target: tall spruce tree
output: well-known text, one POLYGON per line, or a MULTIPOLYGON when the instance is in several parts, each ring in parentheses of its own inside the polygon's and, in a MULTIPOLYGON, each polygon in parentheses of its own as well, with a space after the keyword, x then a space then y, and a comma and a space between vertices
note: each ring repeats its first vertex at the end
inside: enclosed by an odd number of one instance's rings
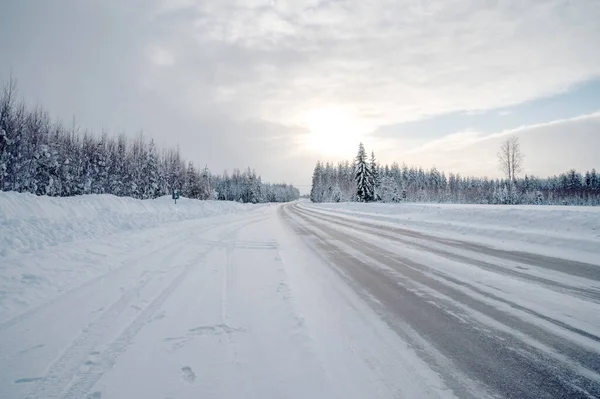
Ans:
POLYGON ((367 163, 367 157, 364 145, 360 142, 358 153, 355 159, 355 174, 354 174, 356 185, 356 193, 357 201, 362 202, 368 202, 373 200, 373 192, 372 175, 368 164, 367 163))

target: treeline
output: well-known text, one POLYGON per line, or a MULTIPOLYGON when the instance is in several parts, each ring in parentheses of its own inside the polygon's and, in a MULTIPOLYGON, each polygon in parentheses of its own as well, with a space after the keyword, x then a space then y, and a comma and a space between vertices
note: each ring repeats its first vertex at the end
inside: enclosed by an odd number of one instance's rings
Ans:
POLYGON ((383 165, 377 164, 374 153, 368 161, 362 148, 354 162, 345 161, 337 164, 317 162, 314 170, 310 197, 313 202, 346 202, 350 201, 413 202, 460 203, 485 204, 544 204, 567 205, 600 205, 600 177, 595 169, 582 174, 573 169, 558 176, 543 178, 526 175, 522 178, 508 179, 489 179, 485 177, 465 177, 451 173, 447 174, 433 167, 429 170, 397 164, 383 165))
POLYGON ((192 162, 186 162, 181 156, 178 148, 158 150, 152 140, 146 141, 141 134, 136 139, 130 139, 123 134, 115 137, 104 134, 98 137, 88 132, 81 133, 75 128, 66 128, 61 122, 52 122, 46 112, 39 108, 33 108, 15 98, 15 84, 11 79, 0 94, 0 190, 26 192, 38 195, 59 196, 71 196, 85 194, 111 194, 142 199, 150 199, 169 194, 175 189, 180 190, 182 195, 188 198, 237 201, 254 203, 290 201, 299 198, 299 192, 295 187, 285 184, 267 184, 250 168, 243 172, 235 169, 232 174, 214 175, 207 168, 197 169, 192 162))

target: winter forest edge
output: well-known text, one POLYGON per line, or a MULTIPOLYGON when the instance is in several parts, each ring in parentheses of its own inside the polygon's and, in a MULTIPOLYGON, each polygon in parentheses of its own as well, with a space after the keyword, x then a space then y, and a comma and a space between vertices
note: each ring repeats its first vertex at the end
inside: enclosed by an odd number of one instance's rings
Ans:
POLYGON ((170 194, 174 190, 179 190, 184 197, 203 200, 227 200, 247 203, 286 202, 299 198, 299 190, 292 185, 263 183, 261 177, 249 168, 242 172, 235 168, 230 176, 226 172, 222 175, 212 174, 207 167, 198 170, 191 161, 187 162, 181 157, 179 148, 158 150, 151 139, 148 143, 142 135, 132 139, 123 134, 114 137, 104 133, 98 137, 86 131, 82 133, 75 127, 67 128, 60 122, 52 122, 47 112, 38 107, 32 108, 22 100, 16 101, 16 82, 11 79, 0 91, 0 191, 13 191, 52 196, 70 196, 86 194, 111 194, 142 199, 151 199, 170 194))
POLYGON ((372 151, 369 158, 362 142, 353 162, 347 161, 336 164, 317 162, 313 172, 310 199, 314 202, 383 202, 387 203, 416 202, 479 204, 595 205, 600 205, 600 177, 595 169, 582 174, 573 169, 558 176, 543 178, 526 175, 519 178, 517 174, 521 169, 523 156, 520 152, 518 140, 514 137, 506 140, 498 155, 500 168, 507 177, 503 179, 489 179, 485 177, 465 177, 451 173, 447 174, 433 167, 429 170, 393 163, 392 165, 379 165, 372 151))
MULTIPOLYGON (((28 192, 36 195, 69 196, 88 194, 109 194, 145 199, 157 198, 178 189, 184 197, 203 200, 225 200, 252 203, 293 201, 299 197, 299 190, 292 185, 263 183, 260 175, 250 168, 243 171, 234 168, 232 173, 214 174, 206 167, 199 169, 192 163, 182 159, 179 148, 158 149, 151 139, 148 143, 141 134, 133 139, 123 134, 113 136, 103 133, 100 137, 74 127, 68 129, 60 121, 52 122, 47 112, 17 99, 16 83, 11 78, 0 91, 0 191, 28 192)), ((429 170, 397 163, 382 165, 378 163, 373 152, 369 156, 361 142, 354 162, 347 161, 336 164, 317 162, 313 172, 310 197, 313 202, 423 202, 446 203, 501 204, 600 205, 600 177, 595 169, 582 174, 573 169, 556 176, 542 178, 528 175, 518 176, 515 170, 500 167, 507 177, 503 179, 489 179, 485 177, 465 177, 452 173, 447 174, 433 167, 429 170)))

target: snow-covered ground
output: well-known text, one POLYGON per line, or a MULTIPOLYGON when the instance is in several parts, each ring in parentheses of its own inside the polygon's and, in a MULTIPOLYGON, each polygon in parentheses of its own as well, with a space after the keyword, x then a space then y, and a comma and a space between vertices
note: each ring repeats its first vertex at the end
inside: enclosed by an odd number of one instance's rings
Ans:
POLYGON ((182 200, 176 207, 166 200, 138 201, 107 196, 54 199, 2 193, 2 256, 0 260, 0 398, 322 398, 409 397, 454 397, 437 374, 382 321, 380 317, 289 229, 278 214, 281 205, 247 206, 182 200), (66 239, 52 239, 59 231, 71 233, 66 239))
POLYGON ((596 397, 600 392, 600 255, 599 214, 595 208, 497 207, 430 205, 324 204, 249 205, 182 200, 175 206, 170 198, 142 201, 102 195, 60 199, 0 192, 0 398, 379 398, 596 397))
POLYGON ((316 211, 349 217, 355 220, 374 222, 384 226, 399 226, 445 238, 467 240, 505 249, 526 251, 588 262, 598 261, 600 257, 600 207, 513 205, 418 204, 413 203, 401 204, 328 203, 324 204, 312 204, 304 201, 303 206, 311 208, 316 211))
MULTIPOLYGON (((317 204, 302 203, 298 208, 309 210, 317 217, 329 218, 363 227, 357 234, 362 238, 387 249, 398 247, 399 243, 393 241, 393 235, 381 236, 396 231, 404 241, 396 251, 406 257, 425 264, 436 272, 453 277, 462 283, 471 283, 482 291, 524 304, 531 310, 546 313, 554 319, 590 332, 600 337, 600 318, 592 317, 600 300, 600 208, 590 207, 518 206, 442 205, 420 204, 317 204), (580 289, 595 294, 597 301, 590 302, 587 297, 573 297, 569 289, 576 291, 580 289), (473 268, 466 260, 486 266, 473 268), (527 279, 537 279, 537 284, 532 284, 527 279)), ((352 232, 348 225, 338 227, 341 231, 352 232)))
MULTIPOLYGON (((328 253, 332 263, 359 291, 363 290, 365 299, 393 320, 401 320, 395 329, 400 333, 405 332, 409 342, 430 354, 440 350, 442 359, 451 359, 454 366, 465 374, 457 379, 463 381, 470 378, 483 383, 501 397, 598 397, 600 391, 600 208, 560 207, 444 205, 314 204, 303 202, 290 209, 289 216, 315 238, 314 248, 328 253), (511 386, 504 384, 507 379, 520 379, 511 386), (390 284, 396 284, 396 289, 390 291, 390 284)), ((447 363, 441 361, 437 364, 447 373, 447 363)))
POLYGON ((107 195, 92 195, 64 198, 40 197, 12 192, 0 192, 0 322, 14 314, 38 303, 55 294, 65 291, 92 278, 117 268, 149 250, 146 246, 152 239, 159 243, 177 242, 172 238, 180 238, 181 234, 171 231, 173 226, 179 226, 178 222, 200 220, 215 223, 221 222, 208 217, 229 215, 256 209, 253 205, 232 202, 200 201, 181 198, 176 206, 170 196, 144 201, 107 195), (139 231, 144 231, 147 237, 140 241, 139 231))

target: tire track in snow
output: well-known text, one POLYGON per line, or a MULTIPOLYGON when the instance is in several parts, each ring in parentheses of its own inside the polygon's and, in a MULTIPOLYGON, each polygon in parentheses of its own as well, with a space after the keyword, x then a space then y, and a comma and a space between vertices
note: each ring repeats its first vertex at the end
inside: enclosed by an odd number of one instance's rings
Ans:
POLYGON ((377 295, 361 285, 347 269, 341 263, 337 256, 343 254, 342 250, 329 245, 330 239, 321 232, 315 232, 314 226, 308 227, 313 223, 296 212, 294 208, 290 211, 285 205, 282 209, 282 216, 289 226, 298 236, 302 238, 311 249, 326 262, 348 287, 356 292, 381 318, 403 341, 407 343, 424 362, 433 370, 440 375, 448 387, 452 390, 454 395, 463 399, 499 398, 490 393, 488 387, 464 373, 438 348, 420 335, 416 329, 407 324, 397 324, 402 320, 402 316, 395 316, 385 306, 384 302, 379 300, 377 295))
MULTIPOLYGON (((532 266, 543 268, 596 281, 600 281, 600 265, 592 264, 576 261, 563 259, 537 254, 533 254, 521 251, 509 251, 495 248, 486 245, 460 240, 443 238, 404 228, 374 223, 364 219, 359 221, 347 217, 339 213, 335 216, 330 212, 322 212, 318 210, 308 208, 304 206, 296 205, 294 210, 301 210, 312 214, 320 218, 332 218, 337 223, 341 224, 342 220, 346 222, 352 223, 353 227, 384 229, 399 235, 449 246, 462 250, 467 250, 504 260, 509 260, 532 266)), ((414 242, 409 241, 405 244, 414 244, 414 242)), ((425 248, 428 250, 433 250, 433 248, 425 248)))
MULTIPOLYGON (((320 253, 334 263, 342 276, 378 310, 398 332, 404 328, 394 320, 399 318, 438 348, 462 370, 503 395, 510 396, 514 394, 518 397, 555 397, 559 395, 585 398, 600 393, 598 382, 576 374, 568 365, 560 364, 521 341, 493 329, 478 327, 478 323, 472 320, 467 323, 457 321, 456 317, 434 303, 427 300, 408 287, 412 279, 448 294, 454 294, 454 300, 469 299, 464 294, 458 299, 456 291, 435 283, 431 278, 412 271, 403 263, 395 263, 390 253, 352 236, 341 233, 322 224, 320 219, 300 214, 295 208, 293 213, 302 220, 300 227, 312 226, 307 234, 318 238, 316 245, 320 253), (399 285, 394 276, 372 263, 381 263, 394 269, 407 276, 407 280, 399 285), (360 257, 351 254, 359 251, 360 257)), ((537 331, 533 325, 534 339, 543 338, 545 331, 537 331)), ((486 305, 470 298, 469 306, 480 304, 485 311, 486 305)), ((497 317, 502 313, 491 307, 486 310, 495 310, 490 317, 497 317)), ((597 356, 591 363, 592 369, 597 373, 597 356)), ((559 339, 553 343, 559 344, 567 341, 559 339)), ((439 370, 444 374, 448 370, 439 370)), ((507 323, 512 328, 513 324, 507 323)))
MULTIPOLYGON (((51 398, 60 397, 61 392, 81 367, 91 354, 95 356, 94 347, 98 340, 111 326, 111 322, 126 310, 130 304, 153 279, 154 275, 146 273, 141 281, 132 288, 128 289, 118 300, 114 302, 93 321, 83 328, 82 332, 72 341, 62 354, 49 368, 45 376, 33 389, 27 398, 51 398)), ((163 263, 178 253, 183 245, 175 248, 161 256, 157 264, 163 263)), ((158 251, 153 250, 153 257, 158 251)), ((75 398, 84 396, 71 396, 75 398)))
MULTIPOLYGON (((102 353, 99 353, 99 360, 85 373, 74 376, 71 384, 67 387, 62 387, 61 391, 64 391, 63 397, 72 398, 84 397, 94 386, 107 371, 113 368, 116 363, 119 356, 126 351, 133 339, 143 327, 152 317, 169 297, 174 293, 184 280, 199 264, 203 264, 206 256, 218 246, 212 246, 196 255, 192 260, 187 262, 183 269, 141 312, 125 329, 117 338, 110 343, 102 353)), ((226 236, 248 225, 264 219, 264 215, 241 222, 230 222, 230 227, 221 235, 226 236)), ((181 246, 184 247, 194 241, 190 240, 181 246)))
MULTIPOLYGON (((335 234, 344 236, 346 240, 355 240, 377 256, 382 265, 391 262, 397 264, 396 270, 414 280, 426 281, 428 285, 435 284, 437 288, 431 287, 440 292, 459 286, 465 288, 478 295, 509 306, 513 309, 523 312, 542 320, 553 324, 565 330, 572 332, 592 341, 600 343, 600 336, 588 332, 542 314, 534 310, 481 289, 471 284, 464 282, 445 273, 413 260, 402 256, 394 252, 387 251, 381 247, 365 241, 359 240, 355 237, 336 230, 335 234), (444 281, 445 287, 440 285, 440 279, 444 281), (437 278, 432 280, 432 276, 437 278)), ((471 303, 470 306, 483 305, 464 294, 454 290, 455 294, 452 298, 463 298, 462 303, 471 303)), ((377 236, 394 239, 394 236, 389 236, 382 232, 374 232, 352 225, 353 229, 377 236)), ((597 368, 599 360, 595 352, 585 357, 593 360, 590 364, 597 368)), ((317 219, 315 216, 299 211, 299 213, 313 220, 318 223, 322 223, 322 218, 317 219)), ((511 325, 525 325, 523 321, 514 320, 511 325)), ((489 308, 498 314, 501 314, 496 308, 489 308)), ((530 328, 523 328, 522 331, 531 331, 530 328)), ((556 342, 553 338, 548 342, 556 342)), ((553 345, 561 347, 569 345, 553 345)), ((542 329, 536 335, 541 335, 542 329)), ((574 291, 567 289, 568 293, 574 291)), ((337 224, 335 220, 330 222, 337 224)), ((340 225, 347 226, 341 222, 340 225)), ((428 250, 427 246, 422 248, 428 250)), ((591 299, 584 296, 586 300, 591 299)))
MULTIPOLYGON (((320 230, 326 230, 339 237, 343 237, 345 241, 351 241, 362 248, 364 252, 373 260, 394 270, 407 278, 409 282, 417 282, 445 295, 453 300, 464 304, 522 332, 538 339, 549 346, 558 348, 560 352, 572 357, 578 357, 586 367, 596 370, 600 370, 600 358, 598 354, 600 348, 595 351, 584 349, 542 328, 537 327, 522 319, 506 313, 495 307, 482 302, 481 298, 498 302, 507 305, 511 308, 528 314, 592 341, 591 344, 600 343, 600 337, 547 316, 519 304, 480 289, 472 284, 467 283, 411 259, 406 258, 375 245, 339 231, 333 231, 321 224, 320 230), (465 293, 465 290, 459 290, 456 286, 470 290, 470 294, 465 293)), ((314 219, 313 223, 319 224, 320 220, 314 219)))
MULTIPOLYGON (((140 263, 140 260, 148 258, 152 259, 157 254, 170 247, 175 243, 180 242, 182 234, 177 234, 165 243, 145 254, 140 255, 139 252, 132 256, 126 256, 121 262, 122 266, 112 269, 89 280, 80 285, 61 293, 57 296, 22 313, 12 318, 0 323, 0 331, 5 330, 35 316, 46 309, 63 300, 75 294, 100 282, 109 277, 124 271, 129 268, 140 263)), ((210 230, 218 226, 216 223, 208 225, 205 229, 197 231, 201 234, 210 230)))
MULTIPOLYGON (((577 287, 546 278, 533 275, 504 267, 488 262, 482 260, 474 259, 464 255, 458 254, 439 248, 433 247, 423 243, 407 240, 397 233, 391 234, 382 230, 382 228, 394 232, 397 230, 384 226, 380 226, 376 231, 372 228, 366 228, 360 223, 352 221, 350 222, 345 222, 336 218, 323 216, 317 212, 305 211, 305 208, 295 207, 294 211, 312 217, 328 221, 337 225, 347 227, 370 234, 372 234, 432 253, 436 254, 449 259, 475 266, 484 270, 508 276, 536 282, 544 285, 558 292, 567 291, 571 292, 587 300, 592 300, 600 303, 600 290, 592 289, 588 289, 577 287)), ((467 251, 473 251, 477 253, 481 253, 471 248, 472 244, 464 247, 453 245, 457 248, 467 251)), ((600 265, 596 272, 600 277, 600 265)), ((552 258, 557 263, 560 259, 552 258)), ((535 255, 529 254, 530 259, 535 255)), ((562 260, 566 263, 570 263, 570 261, 562 260)), ((500 251, 508 253, 508 251, 500 251)))
MULTIPOLYGON (((240 353, 232 336, 233 326, 230 304, 232 300, 231 295, 234 292, 236 284, 236 268, 234 256, 235 252, 237 234, 239 229, 229 237, 228 245, 225 247, 226 257, 226 265, 221 292, 221 314, 222 324, 227 327, 225 334, 225 338, 230 357, 238 371, 242 369, 242 365, 240 359, 240 353)), ((243 383, 248 384, 248 379, 244 379, 243 383)))
POLYGON ((200 256, 193 261, 188 263, 184 268, 159 295, 152 300, 143 310, 113 342, 109 344, 105 351, 101 353, 100 360, 87 372, 75 377, 73 384, 68 387, 63 396, 69 398, 75 398, 82 397, 89 392, 106 371, 112 368, 115 364, 118 358, 128 347, 133 339, 146 323, 165 301, 177 288, 185 278, 202 260, 206 254, 213 249, 208 249, 200 254, 200 256))

